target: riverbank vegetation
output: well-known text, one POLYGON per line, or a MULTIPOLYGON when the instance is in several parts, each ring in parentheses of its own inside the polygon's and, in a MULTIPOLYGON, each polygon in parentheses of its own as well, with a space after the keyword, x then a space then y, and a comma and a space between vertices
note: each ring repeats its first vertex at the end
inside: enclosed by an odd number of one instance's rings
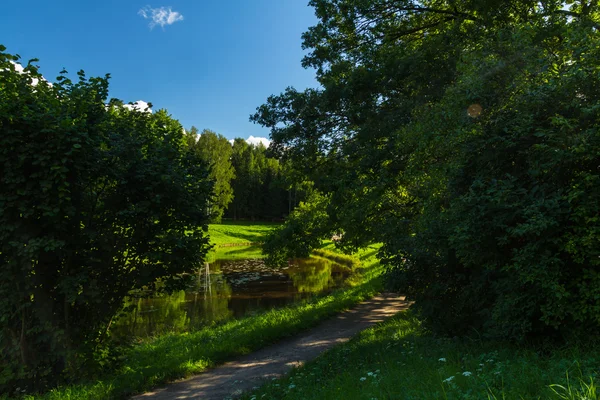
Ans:
POLYGON ((69 399, 99 399, 112 398, 121 399, 152 388, 157 385, 200 372, 239 355, 245 354, 306 329, 380 291, 383 285, 382 276, 383 269, 374 256, 372 249, 366 249, 356 254, 361 261, 361 267, 357 269, 355 278, 349 281, 349 285, 323 297, 318 297, 294 306, 270 310, 265 313, 204 328, 199 331, 181 334, 167 334, 141 341, 123 354, 120 365, 115 369, 89 383, 62 387, 39 396, 24 396, 24 399, 46 399, 50 400, 69 399))

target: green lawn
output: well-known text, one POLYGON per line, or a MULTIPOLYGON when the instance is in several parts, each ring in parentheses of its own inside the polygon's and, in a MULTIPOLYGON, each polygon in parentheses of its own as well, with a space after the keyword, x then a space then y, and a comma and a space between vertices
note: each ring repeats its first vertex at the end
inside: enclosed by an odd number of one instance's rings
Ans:
POLYGON ((218 246, 220 245, 232 243, 238 243, 263 242, 266 234, 281 224, 277 223, 255 222, 244 221, 242 222, 232 221, 218 224, 210 224, 208 232, 212 243, 218 246))
POLYGON ((536 352, 532 349, 501 342, 483 341, 477 338, 459 339, 436 338, 422 329, 417 319, 408 311, 378 326, 364 331, 349 343, 336 347, 282 379, 273 381, 244 396, 244 400, 271 399, 305 400, 370 399, 563 399, 593 400, 600 399, 600 390, 595 383, 600 377, 600 344, 579 345, 536 352))

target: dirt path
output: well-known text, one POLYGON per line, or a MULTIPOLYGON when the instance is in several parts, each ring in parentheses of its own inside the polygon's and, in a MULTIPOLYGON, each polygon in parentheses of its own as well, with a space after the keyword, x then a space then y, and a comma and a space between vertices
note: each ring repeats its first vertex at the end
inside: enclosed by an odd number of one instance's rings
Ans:
POLYGON ((345 342, 360 331, 381 321, 407 308, 408 304, 403 298, 393 294, 383 294, 359 304, 352 309, 344 312, 297 336, 277 343, 193 377, 170 384, 163 388, 137 396, 133 399, 142 400, 154 399, 158 400, 191 399, 219 400, 238 397, 242 392, 262 384, 264 380, 280 377, 291 369, 315 358, 321 353, 337 344, 345 342))

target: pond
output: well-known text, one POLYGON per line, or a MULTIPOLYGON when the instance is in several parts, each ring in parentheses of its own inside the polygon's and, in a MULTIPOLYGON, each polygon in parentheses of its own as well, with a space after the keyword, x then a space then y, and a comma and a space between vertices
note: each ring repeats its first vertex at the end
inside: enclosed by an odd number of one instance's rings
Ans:
POLYGON ((194 275, 189 277, 189 289, 169 294, 146 298, 130 298, 127 304, 133 309, 115 322, 111 328, 112 335, 115 340, 124 340, 147 337, 166 332, 179 332, 192 331, 213 323, 254 314, 261 311, 298 302, 316 294, 326 293, 342 285, 349 274, 349 268, 321 258, 311 258, 291 261, 284 267, 267 267, 262 259, 242 260, 218 260, 203 267, 194 275))

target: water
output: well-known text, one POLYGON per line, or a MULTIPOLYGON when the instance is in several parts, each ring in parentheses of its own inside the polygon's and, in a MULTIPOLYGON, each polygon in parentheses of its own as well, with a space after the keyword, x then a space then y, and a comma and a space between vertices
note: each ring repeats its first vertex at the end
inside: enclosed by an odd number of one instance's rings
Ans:
POLYGON ((128 302, 133 311, 118 319, 111 329, 112 336, 117 340, 146 337, 170 331, 179 332, 191 331, 213 323, 254 314, 261 311, 294 303, 316 294, 326 293, 343 284, 349 273, 347 268, 327 260, 318 258, 291 261, 287 266, 279 268, 266 267, 263 260, 218 260, 201 268, 195 275, 188 276, 188 289, 171 294, 147 298, 132 298, 128 302))

